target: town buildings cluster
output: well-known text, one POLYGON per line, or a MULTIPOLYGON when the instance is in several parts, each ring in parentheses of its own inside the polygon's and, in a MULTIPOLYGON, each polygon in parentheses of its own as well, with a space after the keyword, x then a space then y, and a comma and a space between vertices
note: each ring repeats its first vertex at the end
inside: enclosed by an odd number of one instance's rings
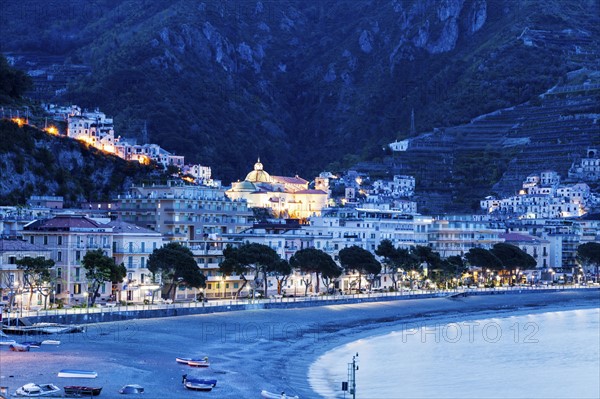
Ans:
MULTIPOLYGON (((140 303, 160 291, 162 281, 148 270, 148 260, 153 251, 172 241, 189 247, 200 270, 207 278, 206 288, 198 289, 180 286, 175 295, 176 300, 190 300, 201 294, 208 298, 234 297, 243 285, 243 276, 223 275, 219 269, 225 247, 257 242, 270 247, 288 261, 299 249, 318 248, 338 261, 339 250, 355 245, 374 253, 382 240, 390 240, 396 248, 429 247, 443 258, 462 256, 473 248, 489 248, 498 243, 512 243, 536 259, 536 268, 520 272, 527 282, 582 279, 598 281, 598 269, 581 270, 576 257, 577 246, 589 242, 600 242, 600 221, 580 217, 599 200, 584 182, 564 186, 558 173, 549 171, 527 177, 518 196, 502 199, 487 198, 481 202, 482 214, 431 216, 418 214, 414 200, 415 178, 398 174, 390 180, 371 180, 369 176, 352 170, 339 177, 327 172, 321 173, 312 183, 298 176, 278 176, 269 174, 259 159, 244 180, 235 182, 228 188, 210 182, 210 170, 191 166, 198 181, 172 180, 168 184, 134 186, 109 202, 83 204, 80 209, 64 209, 62 197, 31 197, 26 207, 0 207, 0 287, 3 301, 18 295, 22 302, 27 294, 16 261, 25 257, 43 257, 54 261, 51 281, 42 289, 67 305, 85 304, 89 288, 81 262, 87 251, 99 249, 127 269, 126 279, 115 287, 106 282, 100 289, 101 300, 110 300, 116 291, 120 299, 140 303), (254 215, 255 208, 268 210, 273 217, 261 220, 254 215)), ((133 145, 115 136, 112 120, 99 111, 83 112, 76 106, 65 109, 54 108, 56 119, 66 117, 69 136, 107 152, 138 162, 152 161, 184 168, 183 157, 174 156, 154 145, 133 145)), ((294 270, 281 287, 287 294, 298 295, 315 290, 315 285, 306 287, 306 275, 294 270)), ((572 166, 572 174, 596 177, 598 153, 591 149, 581 164, 572 166)), ((357 275, 344 273, 339 279, 321 288, 347 291, 356 285, 357 275)), ((390 289, 393 280, 384 273, 370 280, 371 288, 390 289)), ((473 265, 464 282, 480 279, 486 274, 473 265)), ((278 282, 269 277, 267 295, 277 292, 278 282)), ((420 278, 426 279, 429 272, 425 266, 420 278)), ((39 304, 43 292, 34 293, 39 304)))
MULTIPOLYGON (((125 160, 138 162, 142 164, 148 164, 153 162, 166 168, 172 166, 180 170, 182 174, 189 176, 188 181, 206 185, 220 186, 220 181, 211 179, 211 168, 198 164, 186 164, 184 156, 173 154, 156 144, 143 143, 138 145, 136 140, 115 136, 114 123, 112 118, 106 116, 106 114, 97 109, 92 111, 82 110, 79 106, 73 105, 66 107, 49 104, 45 106, 45 110, 54 120, 66 122, 67 126, 66 136, 81 141, 103 152, 115 155, 125 160)), ((46 126, 45 130, 58 135, 58 129, 53 126, 46 126)), ((147 132, 142 135, 147 137, 147 132)))

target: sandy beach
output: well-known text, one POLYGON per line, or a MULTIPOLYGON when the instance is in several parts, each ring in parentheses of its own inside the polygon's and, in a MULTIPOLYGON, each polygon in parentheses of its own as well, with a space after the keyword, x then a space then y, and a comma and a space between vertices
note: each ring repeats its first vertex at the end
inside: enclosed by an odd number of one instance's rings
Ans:
MULTIPOLYGON (((405 323, 436 321, 456 322, 486 315, 497 317, 523 312, 529 313, 600 306, 600 289, 546 293, 478 296, 460 298, 436 298, 291 309, 251 310, 190 316, 125 321, 89 325, 85 333, 44 336, 40 338, 62 340, 59 346, 47 345, 22 353, 8 351, 8 347, 0 347, 0 386, 8 386, 11 392, 25 383, 53 383, 61 387, 68 385, 103 386, 101 397, 119 397, 118 389, 126 384, 140 384, 146 388, 145 398, 176 398, 199 397, 228 398, 259 398, 261 389, 307 398, 319 397, 308 387, 307 378, 308 368, 324 352, 354 340, 378 334, 379 329, 405 323), (188 392, 181 383, 183 375, 216 378, 219 382, 212 392, 188 392), (98 371, 97 379, 57 378, 58 371, 66 368, 98 371), (176 356, 189 357, 209 357, 211 366, 205 370, 175 363, 176 356)), ((352 359, 340 359, 344 364, 352 359)))

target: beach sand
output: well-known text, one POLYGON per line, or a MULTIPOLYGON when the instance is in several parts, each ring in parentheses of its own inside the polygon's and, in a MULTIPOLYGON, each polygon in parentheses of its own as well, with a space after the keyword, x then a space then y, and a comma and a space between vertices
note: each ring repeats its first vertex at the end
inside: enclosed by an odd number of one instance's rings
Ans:
MULTIPOLYGON (((11 393, 26 383, 53 383, 61 387, 69 385, 103 386, 101 397, 119 397, 118 389, 126 384, 139 384, 145 387, 145 398, 177 398, 200 397, 227 398, 259 398, 261 389, 309 398, 319 397, 308 387, 307 376, 309 366, 324 352, 354 340, 378 334, 378 329, 404 323, 425 322, 429 320, 455 322, 482 316, 499 317, 521 311, 529 313, 565 309, 600 306, 600 290, 581 290, 550 293, 475 296, 461 298, 435 298, 290 309, 252 310, 200 315, 124 321, 89 325, 85 333, 31 337, 26 340, 60 339, 60 346, 46 345, 28 352, 11 352, 5 347, 0 347, 0 386, 8 386, 11 393), (183 374, 201 378, 215 378, 219 382, 212 392, 192 392, 185 389, 181 382, 183 374), (98 371, 97 379, 57 378, 60 369, 78 369, 98 371), (174 362, 177 356, 195 358, 208 356, 212 366, 206 369, 194 368, 174 362)), ((340 359, 344 364, 351 359, 340 359)))

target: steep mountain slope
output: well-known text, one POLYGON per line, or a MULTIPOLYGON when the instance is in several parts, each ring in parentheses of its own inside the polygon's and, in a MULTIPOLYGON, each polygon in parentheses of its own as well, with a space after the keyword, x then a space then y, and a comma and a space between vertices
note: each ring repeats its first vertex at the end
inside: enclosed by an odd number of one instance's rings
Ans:
POLYGON ((480 114, 522 103, 552 86, 568 71, 585 66, 598 67, 599 5, 593 0, 406 0, 366 1, 349 0, 213 1, 179 0, 167 2, 157 1, 112 0, 52 2, 32 0, 28 9, 16 2, 3 2, 3 51, 35 51, 63 56, 66 63, 90 65, 92 73, 77 77, 67 93, 60 98, 88 106, 98 106, 116 118, 118 132, 125 136, 137 135, 146 120, 151 140, 192 160, 213 166, 214 174, 226 182, 243 177, 259 155, 268 170, 282 174, 299 173, 309 178, 335 160, 345 167, 358 156, 363 159, 380 158, 382 144, 407 136, 411 110, 415 110, 416 131, 463 123, 480 114))
POLYGON ((83 201, 108 201, 124 191, 134 182, 149 181, 155 173, 152 168, 125 161, 119 158, 99 153, 71 139, 52 136, 38 129, 25 125, 21 127, 3 118, 0 122, 0 193, 0 205, 8 205, 25 204, 26 199, 32 195, 56 195, 63 196, 68 206, 74 206, 83 201))

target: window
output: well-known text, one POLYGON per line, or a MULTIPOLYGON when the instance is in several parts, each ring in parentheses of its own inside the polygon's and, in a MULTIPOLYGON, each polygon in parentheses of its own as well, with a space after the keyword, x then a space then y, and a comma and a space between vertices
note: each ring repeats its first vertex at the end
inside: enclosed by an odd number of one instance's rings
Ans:
POLYGON ((145 242, 141 242, 141 252, 145 252, 145 242))
POLYGON ((141 257, 140 262, 140 267, 143 268, 145 267, 145 257, 141 257))
POLYGON ((140 276, 140 283, 143 284, 144 284, 145 280, 145 275, 143 272, 140 276))
POLYGON ((80 261, 81 259, 81 251, 75 251, 75 259, 76 261, 80 261))
POLYGON ((80 294, 81 292, 81 284, 74 284, 74 289, 73 293, 76 294, 80 294))
POLYGON ((207 284, 207 289, 210 290, 212 289, 212 284, 210 283, 207 284))
POLYGON ((46 236, 43 236, 43 245, 48 245, 48 236, 44 235, 46 236))
POLYGON ((128 268, 132 268, 133 266, 133 258, 134 257, 130 256, 128 258, 128 268))
POLYGON ((62 284, 58 283, 60 284, 56 284, 55 294, 61 294, 62 292, 62 284))
POLYGON ((58 278, 62 278, 62 268, 57 268, 57 276, 58 278))
POLYGON ((79 280, 80 276, 80 269, 81 268, 77 267, 75 269, 75 276, 76 280, 79 280))
POLYGON ((57 253, 57 261, 60 262, 62 261, 62 253, 63 252, 59 251, 57 253))
POLYGON ((34 244, 34 236, 31 236, 30 239, 30 243, 33 244, 34 244))
POLYGON ((239 287, 239 283, 235 282, 237 283, 233 283, 233 287, 234 289, 238 289, 239 287))
POLYGON ((129 248, 129 252, 132 253, 133 251, 133 242, 129 242, 128 244, 129 248))
POLYGON ((63 238, 62 236, 58 236, 57 239, 57 245, 60 245, 58 246, 62 245, 63 238))
POLYGON ((7 263, 12 264, 16 264, 16 260, 17 260, 15 256, 9 256, 9 262, 7 263))

